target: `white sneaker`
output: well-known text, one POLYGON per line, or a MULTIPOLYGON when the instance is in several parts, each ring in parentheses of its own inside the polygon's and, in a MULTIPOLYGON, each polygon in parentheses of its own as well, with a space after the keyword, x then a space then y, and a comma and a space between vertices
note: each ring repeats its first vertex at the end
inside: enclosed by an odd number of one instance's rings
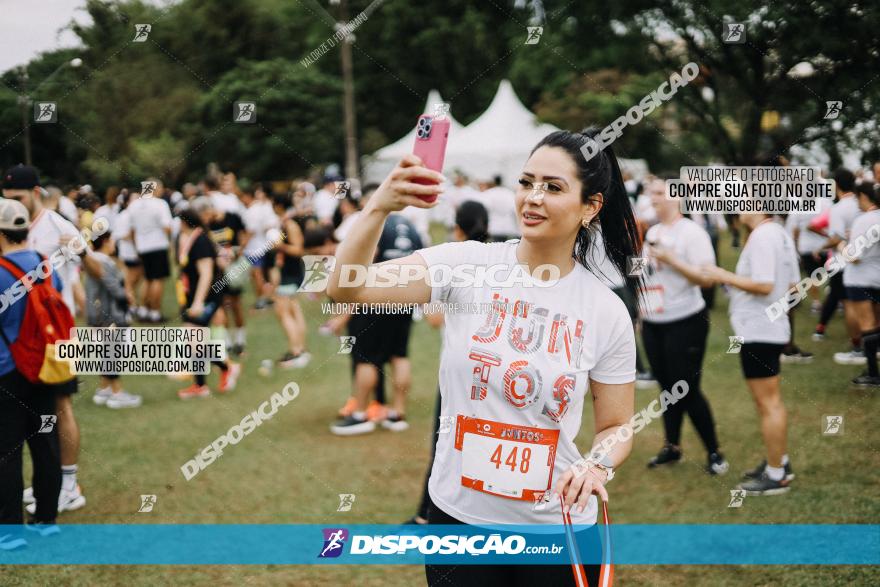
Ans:
POLYGON ((312 357, 310 353, 306 352, 302 352, 299 356, 292 360, 288 362, 289 367, 294 368, 303 368, 307 366, 311 360, 312 357))
POLYGON ((96 405, 105 405, 108 399, 112 394, 112 390, 109 386, 104 388, 99 388, 92 397, 93 401, 96 405))
POLYGON ((31 504, 35 502, 33 487, 29 487, 24 489, 23 493, 22 500, 24 504, 31 504))
MULTIPOLYGON (((80 509, 86 504, 86 498, 82 495, 80 486, 78 484, 73 491, 68 491, 62 488, 59 495, 58 509, 58 513, 80 509)), ((26 511, 30 514, 35 514, 36 510, 36 501, 25 506, 26 511)))
POLYGON ((835 363, 845 365, 866 365, 867 361, 863 351, 861 350, 852 350, 845 352, 839 352, 834 354, 833 359, 835 363))
POLYGON ((112 409, 131 408, 139 407, 142 403, 142 397, 139 395, 131 394, 123 390, 117 393, 112 394, 112 396, 106 400, 107 407, 112 409))
POLYGON ((59 498, 58 512, 71 511, 82 508, 86 503, 86 498, 82 495, 81 488, 78 483, 73 491, 68 491, 62 488, 59 498))

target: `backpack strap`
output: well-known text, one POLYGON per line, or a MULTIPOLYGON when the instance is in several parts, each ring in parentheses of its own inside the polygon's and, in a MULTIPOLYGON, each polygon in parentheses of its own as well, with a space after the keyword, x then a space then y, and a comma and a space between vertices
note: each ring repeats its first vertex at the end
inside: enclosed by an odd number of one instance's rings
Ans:
POLYGON ((22 279, 24 277, 25 273, 18 265, 11 260, 4 256, 0 257, 0 265, 4 268, 10 273, 18 280, 22 279))

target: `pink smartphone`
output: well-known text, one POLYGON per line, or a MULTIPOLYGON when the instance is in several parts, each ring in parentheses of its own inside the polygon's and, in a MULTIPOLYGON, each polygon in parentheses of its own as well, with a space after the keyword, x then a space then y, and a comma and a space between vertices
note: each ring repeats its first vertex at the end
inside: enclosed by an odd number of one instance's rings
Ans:
MULTIPOLYGON (((436 118, 430 115, 423 115, 418 118, 417 133, 413 153, 423 161, 424 166, 439 173, 442 172, 450 126, 448 118, 436 118)), ((431 202, 436 200, 437 196, 420 196, 424 201, 431 202)), ((417 183, 434 183, 421 180, 413 180, 417 183)))

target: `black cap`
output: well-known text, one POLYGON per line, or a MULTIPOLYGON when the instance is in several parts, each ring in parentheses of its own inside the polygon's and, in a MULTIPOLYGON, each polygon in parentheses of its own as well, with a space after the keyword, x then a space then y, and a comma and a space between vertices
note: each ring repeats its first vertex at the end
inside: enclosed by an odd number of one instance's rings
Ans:
POLYGON ((19 164, 8 169, 4 175, 3 184, 3 189, 31 189, 40 185, 39 175, 35 167, 19 164))

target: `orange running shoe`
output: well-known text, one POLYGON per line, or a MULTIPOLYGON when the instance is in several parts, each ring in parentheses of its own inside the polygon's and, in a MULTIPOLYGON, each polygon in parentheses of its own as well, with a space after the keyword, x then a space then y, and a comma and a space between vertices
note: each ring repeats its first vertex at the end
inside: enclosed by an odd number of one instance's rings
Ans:
POLYGON ((368 407, 366 411, 367 420, 374 422, 379 422, 385 419, 386 417, 387 408, 382 404, 375 400, 373 400, 368 407))
POLYGON ((220 385, 219 383, 218 392, 222 393, 226 393, 234 390, 236 383, 241 371, 241 364, 229 362, 230 364, 226 371, 221 372, 220 385))
POLYGON ((200 385, 194 384, 177 392, 178 397, 183 400, 194 398, 202 398, 210 396, 210 389, 205 385, 200 385))
POLYGON ((342 418, 345 418, 350 415, 356 410, 357 404, 355 398, 349 397, 346 402, 344 406, 338 411, 338 415, 342 418))

